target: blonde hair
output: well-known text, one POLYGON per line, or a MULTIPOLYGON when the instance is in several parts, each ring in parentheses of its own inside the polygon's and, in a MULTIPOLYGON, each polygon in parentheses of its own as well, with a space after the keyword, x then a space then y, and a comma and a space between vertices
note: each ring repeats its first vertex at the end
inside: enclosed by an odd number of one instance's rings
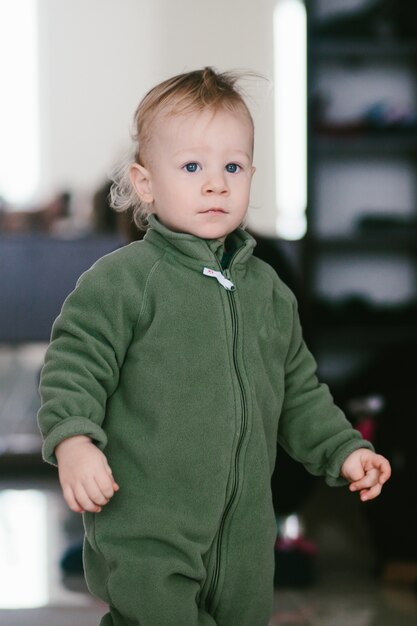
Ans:
POLYGON ((114 210, 121 212, 129 210, 133 212, 133 220, 140 229, 146 228, 146 219, 151 209, 150 205, 140 200, 130 180, 130 170, 133 163, 145 165, 146 161, 146 151, 152 135, 152 124, 156 116, 160 113, 175 115, 198 112, 209 109, 215 112, 221 109, 246 115, 253 129, 253 119, 244 99, 242 91, 236 85, 237 81, 243 77, 243 72, 227 72, 219 73, 210 66, 205 68, 177 75, 153 87, 144 97, 139 104, 134 115, 134 130, 132 134, 134 145, 134 153, 127 156, 115 169, 112 176, 113 183, 110 192, 110 204, 114 210))

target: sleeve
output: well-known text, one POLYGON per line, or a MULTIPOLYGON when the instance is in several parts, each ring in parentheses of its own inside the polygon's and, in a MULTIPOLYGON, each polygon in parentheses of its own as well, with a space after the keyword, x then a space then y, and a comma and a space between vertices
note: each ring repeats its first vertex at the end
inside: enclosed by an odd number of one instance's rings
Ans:
POLYGON ((341 410, 335 405, 327 385, 320 383, 316 375, 316 364, 303 339, 296 303, 294 298, 293 305, 293 319, 291 339, 285 365, 285 395, 279 424, 278 441, 291 457, 302 463, 309 472, 315 475, 324 475, 327 483, 331 486, 345 485, 347 481, 340 476, 340 470, 344 461, 350 453, 359 448, 373 448, 369 442, 363 439, 360 433, 354 429, 341 410))
POLYGON ((80 434, 89 436, 103 450, 108 440, 102 426, 104 420, 107 399, 117 388, 120 371, 133 333, 134 319, 127 306, 128 300, 120 276, 112 274, 109 262, 99 262, 80 278, 75 289, 65 301, 60 314, 53 325, 50 343, 47 350, 40 380, 41 407, 38 414, 38 424, 43 437, 43 457, 48 463, 56 464, 55 448, 63 439, 80 434))

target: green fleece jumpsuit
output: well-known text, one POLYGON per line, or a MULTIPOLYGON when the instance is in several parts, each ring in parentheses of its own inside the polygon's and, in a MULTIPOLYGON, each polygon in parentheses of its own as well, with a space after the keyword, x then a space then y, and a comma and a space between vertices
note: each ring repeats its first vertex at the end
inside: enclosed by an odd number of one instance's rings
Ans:
POLYGON ((240 228, 227 239, 235 252, 226 271, 220 266, 221 243, 167 230, 153 215, 145 238, 104 257, 82 276, 56 319, 41 378, 42 404, 38 418, 44 441, 44 459, 55 464, 54 449, 61 440, 76 434, 89 435, 105 453, 120 489, 99 514, 85 513, 84 563, 89 590, 110 605, 101 626, 267 626, 272 612, 275 522, 269 481, 274 467, 277 441, 313 474, 325 476, 328 484, 338 484, 341 464, 352 450, 369 446, 335 406, 327 388, 316 380, 314 360, 303 342, 294 297, 270 266, 252 256, 254 240, 240 228))

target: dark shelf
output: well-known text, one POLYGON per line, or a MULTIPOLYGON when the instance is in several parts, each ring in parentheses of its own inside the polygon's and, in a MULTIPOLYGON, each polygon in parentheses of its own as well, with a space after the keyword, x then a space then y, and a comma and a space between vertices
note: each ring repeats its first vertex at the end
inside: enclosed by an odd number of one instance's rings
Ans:
POLYGON ((417 254, 417 233, 413 228, 410 233, 392 234, 391 232, 371 234, 354 234, 350 236, 340 236, 310 237, 305 240, 306 246, 315 253, 320 252, 343 253, 359 252, 380 253, 412 253, 417 254))
POLYGON ((310 51, 313 57, 317 57, 321 60, 326 59, 351 59, 362 61, 368 63, 374 59, 380 62, 382 58, 391 61, 398 59, 402 61, 406 58, 410 58, 417 57, 417 44, 414 40, 405 41, 393 40, 395 39, 379 40, 346 38, 329 38, 331 37, 322 38, 313 35, 310 45, 310 51))
POLYGON ((417 342, 417 326, 416 322, 417 310, 417 299, 396 303, 377 304, 370 301, 364 296, 352 294, 340 300, 321 298, 311 301, 308 319, 309 335, 315 341, 320 343, 342 345, 362 345, 367 346, 382 343, 394 343, 417 342))
POLYGON ((383 157, 407 155, 417 155, 417 135, 416 131, 408 132, 403 131, 399 133, 390 132, 382 133, 358 134, 334 136, 327 136, 321 133, 316 132, 313 137, 311 146, 313 151, 317 151, 321 156, 368 156, 383 157))
MULTIPOLYGON (((369 88, 369 106, 354 118, 340 123, 327 119, 327 108, 333 97, 332 88, 322 88, 321 77, 333 78, 333 67, 341 70, 337 80, 341 82, 345 72, 355 79, 355 72, 368 67, 370 77, 379 65, 393 72, 402 67, 413 85, 417 63, 417 38, 410 36, 396 39, 394 27, 391 36, 377 33, 366 36, 367 25, 371 30, 375 24, 364 24, 362 30, 355 28, 353 16, 351 23, 335 19, 333 27, 331 21, 319 23, 319 12, 315 10, 316 2, 311 2, 308 50, 309 64, 309 199, 309 229, 304 241, 305 248, 306 302, 305 324, 309 341, 316 352, 330 350, 341 353, 351 349, 359 353, 363 350, 376 355, 393 346, 417 345, 417 300, 391 305, 379 305, 365 295, 346 293, 342 300, 326 301, 321 293, 317 270, 322 262, 329 263, 337 260, 342 274, 344 265, 357 257, 366 261, 378 261, 381 255, 395 261, 409 260, 415 267, 417 263, 417 213, 400 218, 394 206, 391 213, 377 211, 375 204, 366 204, 368 198, 364 193, 361 215, 352 232, 342 232, 337 236, 318 235, 317 202, 320 196, 316 192, 321 169, 326 169, 334 162, 342 168, 357 160, 361 166, 407 162, 412 168, 417 162, 417 124, 413 114, 416 109, 414 100, 413 107, 406 110, 403 117, 390 114, 390 103, 382 93, 377 98, 369 88), (347 35, 338 35, 330 28, 345 30, 347 35), (355 32, 363 32, 362 36, 355 37, 355 32)), ((367 85, 361 74, 358 89, 367 91, 367 85)))
POLYGON ((417 342, 417 326, 411 323, 405 324, 376 324, 369 322, 361 324, 351 324, 340 321, 339 323, 311 323, 309 327, 309 338, 311 346, 328 346, 333 348, 354 347, 362 348, 375 347, 408 342, 410 341, 417 342))

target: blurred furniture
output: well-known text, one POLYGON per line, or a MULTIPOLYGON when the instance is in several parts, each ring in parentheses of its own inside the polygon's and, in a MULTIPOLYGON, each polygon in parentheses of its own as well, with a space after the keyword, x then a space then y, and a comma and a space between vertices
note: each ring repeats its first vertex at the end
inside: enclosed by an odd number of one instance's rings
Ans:
POLYGON ((43 234, 20 234, 16 235, 0 235, 0 464, 3 474, 27 471, 28 466, 40 469, 47 464, 42 464, 40 452, 41 440, 36 421, 36 416, 39 405, 38 388, 39 374, 50 335, 52 323, 59 313, 64 299, 75 286, 78 277, 100 257, 125 244, 119 236, 105 235, 94 235, 71 239, 62 239, 43 234))
POLYGON ((417 414, 415 399, 415 373, 417 365, 417 106, 415 69, 417 58, 416 27, 416 4, 411 1, 373 0, 349 11, 337 10, 326 18, 320 0, 308 2, 309 20, 309 179, 308 234, 305 240, 305 277, 308 325, 310 344, 318 361, 321 379, 329 383, 336 398, 357 426, 366 425, 376 448, 391 460, 393 477, 384 488, 382 496, 362 509, 368 520, 380 570, 387 580, 400 582, 407 574, 410 583, 417 578, 417 554, 416 515, 410 502, 417 476, 415 457, 417 414), (364 413, 361 425, 355 422, 348 406, 371 397, 380 397, 382 407, 378 415, 364 413))
POLYGON ((58 314, 65 298, 74 287, 79 276, 100 257, 123 245, 123 239, 112 235, 88 236, 69 240, 43 235, 0 235, 0 342, 7 343, 45 341, 49 340, 52 323, 58 314))
POLYGON ((308 3, 309 21, 309 184, 308 233, 305 239, 305 281, 310 343, 319 362, 321 374, 333 387, 343 385, 366 359, 372 359, 385 346, 417 339, 415 317, 417 310, 417 208, 415 163, 417 159, 417 103, 415 87, 415 66, 417 58, 415 31, 416 6, 409 0, 400 3, 384 0, 365 1, 355 9, 335 11, 327 17, 319 0, 308 3))

